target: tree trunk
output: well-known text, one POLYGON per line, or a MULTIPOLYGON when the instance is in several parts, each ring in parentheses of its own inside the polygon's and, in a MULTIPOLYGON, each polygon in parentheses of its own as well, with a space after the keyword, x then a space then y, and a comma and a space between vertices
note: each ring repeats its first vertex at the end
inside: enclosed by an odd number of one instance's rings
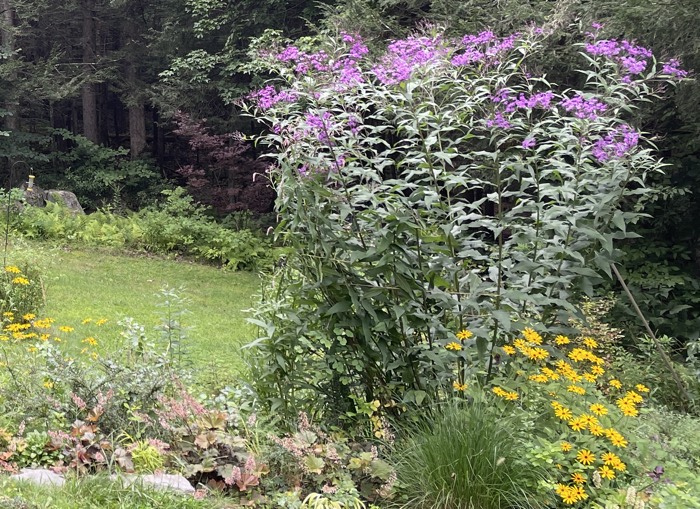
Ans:
POLYGON ((138 91, 138 80, 136 63, 132 61, 127 63, 127 81, 130 88, 130 96, 128 100, 130 151, 131 160, 138 158, 146 146, 146 127, 145 110, 143 100, 138 91))
MULTIPOLYGON (((85 72, 92 73, 96 61, 96 38, 94 17, 95 5, 95 0, 81 0, 82 18, 82 28, 83 62, 85 65, 85 72)), ((95 143, 99 143, 99 134, 97 118, 97 96, 96 85, 92 82, 83 84, 82 91, 83 131, 84 136, 95 143)))
MULTIPOLYGON (((2 9, 2 37, 1 41, 3 50, 7 58, 13 59, 13 55, 15 51, 14 20, 14 13, 11 0, 0 0, 0 9, 2 9)), ((5 102, 6 114, 4 118, 4 125, 6 129, 11 131, 18 129, 18 105, 16 97, 10 96, 5 102)), ((17 77, 13 74, 9 77, 11 82, 15 81, 17 77)))

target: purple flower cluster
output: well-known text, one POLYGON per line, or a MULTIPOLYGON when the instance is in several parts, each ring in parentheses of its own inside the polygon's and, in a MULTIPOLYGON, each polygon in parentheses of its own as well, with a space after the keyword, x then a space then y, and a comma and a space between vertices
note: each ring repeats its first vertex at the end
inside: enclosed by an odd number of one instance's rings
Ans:
POLYGON ((248 97, 256 102, 256 103, 261 110, 266 110, 278 103, 284 101, 291 102, 297 99, 297 92, 285 90, 277 92, 273 86, 269 85, 261 89, 253 92, 248 97))
POLYGON ((607 110, 607 105, 597 98, 586 99, 580 94, 572 98, 565 98, 560 103, 567 112, 572 112, 578 118, 594 120, 601 114, 607 110))
POLYGON ((476 35, 467 35, 462 38, 461 45, 462 52, 454 56, 451 61, 454 66, 465 66, 475 62, 482 62, 490 60, 510 49, 512 49, 519 34, 514 34, 506 38, 500 39, 491 31, 484 31, 476 35))
POLYGON ((504 117, 502 112, 495 112, 494 117, 486 120, 486 126, 490 128, 493 127, 499 127, 503 129, 509 129, 513 125, 504 117))
POLYGON ((381 83, 387 85, 393 85, 409 79, 415 69, 441 59, 447 53, 448 49, 440 36, 434 37, 420 36, 392 42, 387 48, 387 52, 381 60, 380 64, 374 67, 373 71, 381 83))
POLYGON ((307 113, 305 117, 305 122, 307 127, 306 132, 315 133, 318 140, 325 143, 329 141, 329 133, 333 128, 331 121, 332 116, 331 113, 326 111, 322 114, 318 115, 307 113))
POLYGON ((536 108, 545 109, 549 109, 555 93, 548 91, 534 94, 529 97, 522 93, 516 98, 511 98, 513 99, 506 98, 502 100, 506 105, 505 112, 512 112, 518 109, 526 109, 530 110, 536 108))
POLYGON ((638 143, 640 134, 628 125, 624 125, 619 128, 615 128, 611 133, 595 142, 592 149, 593 156, 600 162, 605 162, 613 158, 621 158, 628 154, 638 143))
POLYGON ((322 50, 312 53, 306 53, 293 46, 289 46, 275 56, 281 62, 294 64, 294 71, 298 74, 307 74, 312 71, 319 72, 332 72, 337 75, 335 80, 337 89, 344 89, 363 80, 362 73, 358 65, 359 60, 368 53, 368 49, 359 35, 344 33, 340 37, 349 48, 347 54, 339 58, 335 58, 322 50))
POLYGON ((526 137, 521 144, 522 149, 530 149, 536 146, 536 141, 534 137, 526 137))
POLYGON ((646 69, 649 60, 653 55, 650 50, 626 40, 619 41, 615 39, 604 39, 602 40, 595 40, 586 44, 585 48, 588 53, 594 56, 603 56, 619 64, 628 76, 640 74, 646 69))
POLYGON ((669 75, 675 78, 680 79, 684 78, 688 76, 688 71, 681 69, 679 61, 676 59, 672 59, 667 62, 663 64, 661 73, 665 75, 669 75))

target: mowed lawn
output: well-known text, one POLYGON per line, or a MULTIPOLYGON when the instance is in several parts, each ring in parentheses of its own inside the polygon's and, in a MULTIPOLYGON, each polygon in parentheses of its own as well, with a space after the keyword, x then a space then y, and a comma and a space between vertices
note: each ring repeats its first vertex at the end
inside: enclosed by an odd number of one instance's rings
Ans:
MULTIPOLYGON (((176 292, 187 301, 184 306, 174 305, 172 311, 189 311, 178 318, 189 329, 183 345, 189 351, 187 358, 194 364, 199 375, 226 378, 241 373, 244 366, 241 356, 241 346, 252 340, 256 332, 254 327, 247 323, 245 310, 254 305, 262 280, 254 273, 224 271, 217 268, 186 261, 171 260, 135 255, 124 255, 86 248, 48 247, 32 243, 29 247, 31 255, 43 269, 46 300, 46 305, 41 314, 54 319, 56 326, 65 325, 75 327, 75 332, 61 334, 68 347, 79 348, 84 337, 92 336, 98 341, 99 349, 108 350, 123 347, 125 339, 119 334, 123 329, 117 322, 129 316, 145 327, 147 337, 163 349, 167 348, 167 342, 156 328, 167 314, 160 291, 164 288, 181 289, 176 292), (96 323, 100 319, 108 321, 99 327, 96 323)), ((24 249, 24 260, 28 253, 24 249)))

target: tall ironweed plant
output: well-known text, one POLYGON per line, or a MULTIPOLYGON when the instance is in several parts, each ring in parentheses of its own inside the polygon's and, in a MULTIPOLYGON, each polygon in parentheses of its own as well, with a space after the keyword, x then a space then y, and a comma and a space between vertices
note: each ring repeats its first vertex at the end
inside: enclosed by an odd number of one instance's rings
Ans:
POLYGON ((647 138, 626 120, 637 103, 657 98, 664 85, 686 77, 676 61, 657 62, 650 51, 631 42, 599 39, 594 28, 581 48, 581 66, 588 85, 583 90, 559 89, 541 69, 536 56, 546 33, 536 28, 501 39, 488 31, 454 40, 433 26, 405 39, 392 42, 383 54, 373 56, 359 35, 345 33, 289 46, 267 41, 257 61, 278 79, 250 96, 245 108, 270 128, 260 139, 275 162, 268 173, 278 196, 276 207, 282 220, 276 234, 294 249, 256 313, 262 336, 250 346, 257 349, 257 390, 277 408, 344 413, 351 396, 412 404, 441 399, 456 376, 444 346, 459 340, 467 352, 458 377, 489 379, 494 363, 493 349, 507 341, 511 330, 538 323, 539 329, 563 327, 577 311, 576 302, 609 272, 616 254, 614 241, 632 236, 625 227, 640 217, 640 203, 652 190, 644 186, 646 176, 663 168, 647 138))

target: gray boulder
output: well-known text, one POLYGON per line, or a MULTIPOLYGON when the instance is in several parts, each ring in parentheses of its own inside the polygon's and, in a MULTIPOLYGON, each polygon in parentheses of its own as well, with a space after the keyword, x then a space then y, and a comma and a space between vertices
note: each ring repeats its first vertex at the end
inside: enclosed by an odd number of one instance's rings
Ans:
POLYGON ((51 202, 63 205, 75 214, 84 214, 84 211, 75 194, 69 191, 59 190, 48 190, 43 193, 46 202, 51 202))
POLYGON ((157 473, 146 475, 127 475, 122 477, 124 485, 128 486, 134 482, 141 483, 145 486, 149 486, 155 489, 164 490, 169 490, 178 491, 184 493, 194 493, 195 490, 186 478, 180 475, 157 473))
POLYGON ((43 469, 23 468, 20 473, 10 476, 10 479, 30 482, 39 485, 44 485, 63 486, 65 483, 63 476, 59 475, 48 469, 43 469))
POLYGON ((45 207, 45 191, 38 187, 39 186, 35 186, 31 189, 24 189, 24 197, 27 204, 32 206, 39 207, 45 207))

